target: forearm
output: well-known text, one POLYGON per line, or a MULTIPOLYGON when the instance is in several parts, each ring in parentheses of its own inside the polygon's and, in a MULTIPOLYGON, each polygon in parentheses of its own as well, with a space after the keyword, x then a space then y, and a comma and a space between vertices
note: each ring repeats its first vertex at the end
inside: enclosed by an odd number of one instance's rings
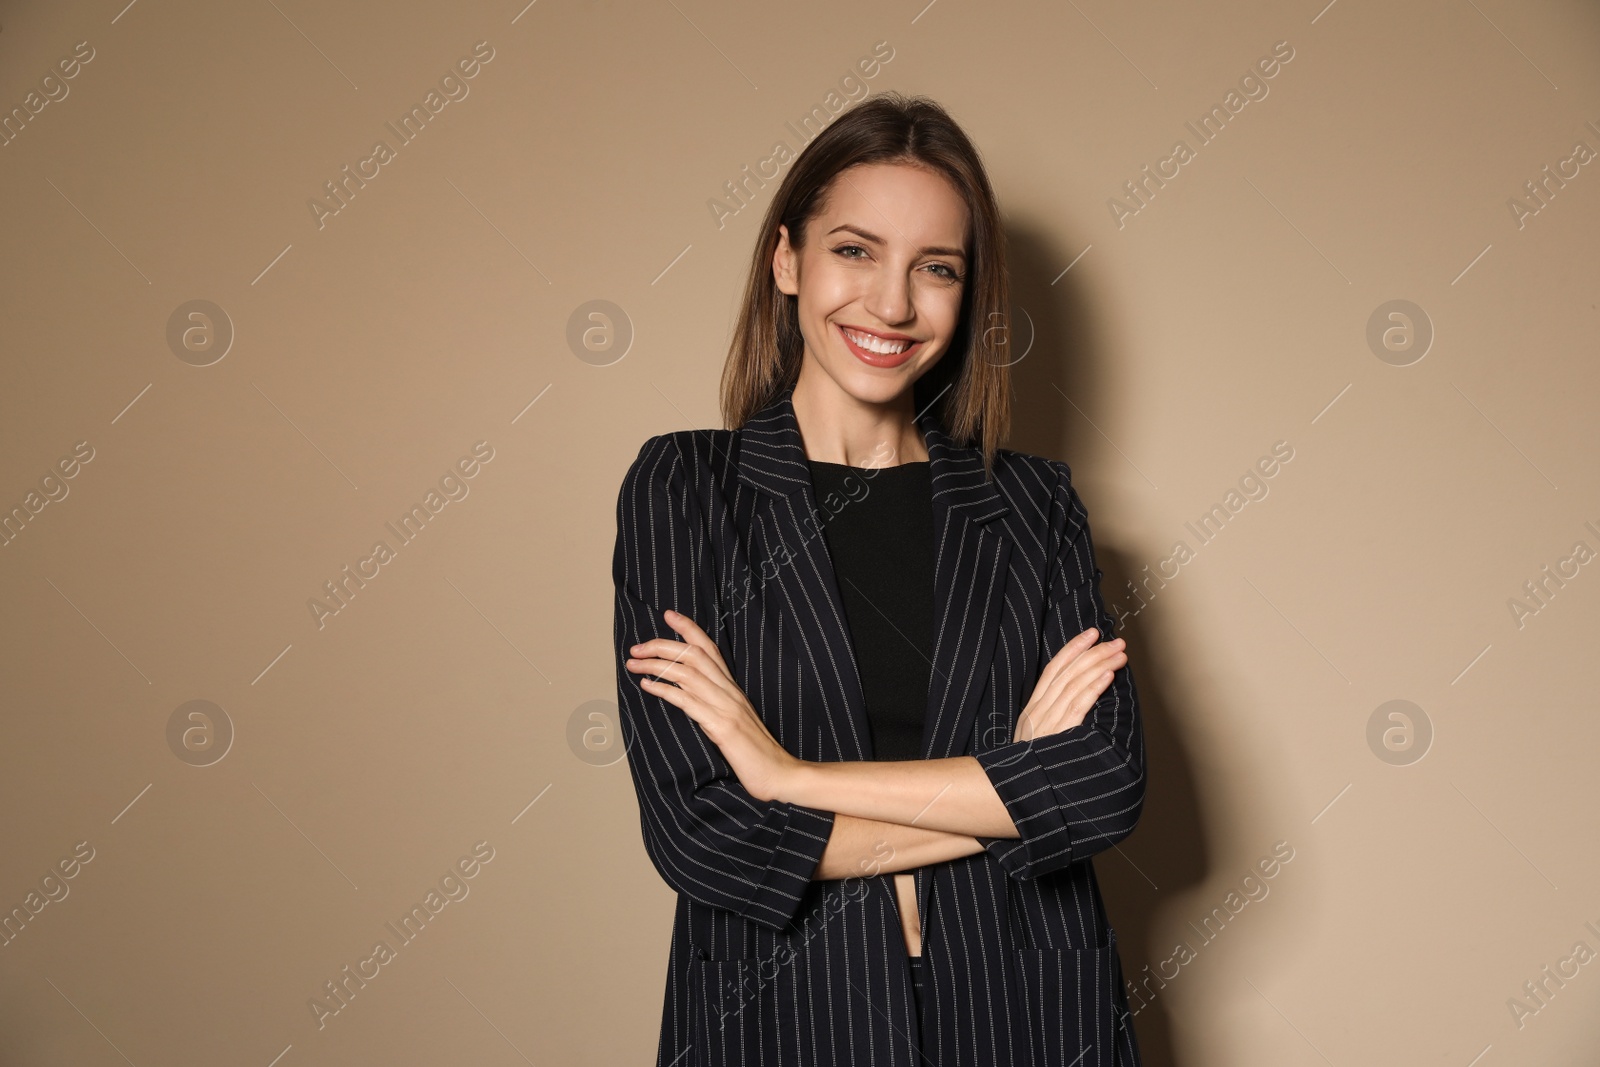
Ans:
POLYGON ((928 760, 800 762, 780 786, 779 799, 804 806, 870 820, 973 837, 1019 838, 1019 833, 1012 818, 978 761, 970 756, 928 760))
POLYGON ((907 870, 982 852, 984 847, 973 837, 919 826, 910 826, 836 813, 831 835, 812 879, 819 880, 864 877, 907 870))

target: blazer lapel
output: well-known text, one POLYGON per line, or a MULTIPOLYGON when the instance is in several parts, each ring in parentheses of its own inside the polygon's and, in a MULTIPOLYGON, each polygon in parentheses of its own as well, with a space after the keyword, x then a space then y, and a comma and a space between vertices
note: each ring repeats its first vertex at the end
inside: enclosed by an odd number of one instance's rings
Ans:
MULTIPOLYGON (((815 726, 823 736, 818 758, 831 751, 848 760, 870 760, 871 741, 863 694, 836 579, 821 528, 824 515, 818 508, 791 399, 792 389, 786 389, 775 402, 760 411, 735 433, 733 455, 740 479, 768 495, 755 515, 749 564, 755 571, 752 581, 761 586, 766 610, 780 616, 787 647, 798 650, 805 667, 802 677, 819 685, 827 720, 815 726), (813 618, 822 620, 820 626, 810 625, 813 618)), ((802 759, 808 746, 802 738, 802 759)))
MULTIPOLYGON (((870 760, 872 748, 863 692, 835 572, 820 528, 826 517, 818 507, 792 402, 791 386, 735 433, 734 460, 741 480, 765 492, 771 500, 756 522, 766 524, 762 559, 751 559, 751 566, 771 572, 778 596, 765 598, 782 617, 788 640, 806 661, 809 673, 823 687, 830 720, 821 727, 834 733, 834 749, 846 759, 870 760), (797 626, 791 605, 823 620, 821 633, 797 626)), ((935 539, 935 640, 924 730, 923 759, 962 755, 971 732, 982 685, 987 677, 1003 608, 1004 579, 1012 543, 997 520, 1010 509, 992 481, 985 481, 980 450, 956 444, 929 409, 916 417, 930 456, 935 539)))

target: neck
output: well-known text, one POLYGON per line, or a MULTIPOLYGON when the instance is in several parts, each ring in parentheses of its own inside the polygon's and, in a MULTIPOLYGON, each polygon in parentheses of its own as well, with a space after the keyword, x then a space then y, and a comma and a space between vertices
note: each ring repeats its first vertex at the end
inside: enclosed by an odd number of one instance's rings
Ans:
POLYGON ((807 458, 812 461, 843 464, 863 468, 877 468, 930 460, 926 443, 916 421, 911 389, 884 403, 862 402, 828 381, 825 388, 809 387, 804 373, 794 388, 791 399, 807 458))

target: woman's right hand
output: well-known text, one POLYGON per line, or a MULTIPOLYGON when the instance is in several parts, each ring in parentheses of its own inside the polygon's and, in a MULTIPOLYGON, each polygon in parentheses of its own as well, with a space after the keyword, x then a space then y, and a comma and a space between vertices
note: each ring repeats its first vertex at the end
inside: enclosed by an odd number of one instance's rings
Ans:
POLYGON ((1013 741, 1025 741, 1050 735, 1080 724, 1100 695, 1111 683, 1114 671, 1127 663, 1124 640, 1120 638, 1097 644, 1099 630, 1092 627, 1072 639, 1046 665, 1017 724, 1013 741))

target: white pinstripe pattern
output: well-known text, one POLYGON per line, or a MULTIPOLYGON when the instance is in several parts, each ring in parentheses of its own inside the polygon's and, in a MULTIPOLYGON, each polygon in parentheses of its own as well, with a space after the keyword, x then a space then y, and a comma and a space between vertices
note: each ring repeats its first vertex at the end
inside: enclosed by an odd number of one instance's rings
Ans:
POLYGON ((1101 597, 1086 512, 1063 463, 1003 449, 987 482, 977 449, 957 446, 929 412, 917 417, 930 453, 936 530, 934 663, 923 758, 975 755, 1015 820, 1020 838, 981 838, 983 853, 916 871, 925 971, 925 1017, 917 1024, 890 874, 857 880, 810 880, 833 827, 833 812, 751 798, 698 726, 677 708, 643 690, 622 664, 632 643, 675 635, 660 616, 670 606, 704 626, 777 741, 807 760, 872 759, 870 730, 835 575, 812 517, 819 513, 787 389, 738 431, 683 431, 650 438, 624 477, 617 505, 615 646, 621 722, 647 856, 677 896, 657 1067, 872 1065, 1133 1067, 1141 1062, 1127 1007, 1115 933, 1108 924, 1091 860, 1134 830, 1144 798, 1144 745, 1133 678, 1124 666, 1080 726, 1033 742, 1011 743, 1017 717, 1044 664, 1079 631, 1096 625, 1109 640, 1116 626, 1101 597))

